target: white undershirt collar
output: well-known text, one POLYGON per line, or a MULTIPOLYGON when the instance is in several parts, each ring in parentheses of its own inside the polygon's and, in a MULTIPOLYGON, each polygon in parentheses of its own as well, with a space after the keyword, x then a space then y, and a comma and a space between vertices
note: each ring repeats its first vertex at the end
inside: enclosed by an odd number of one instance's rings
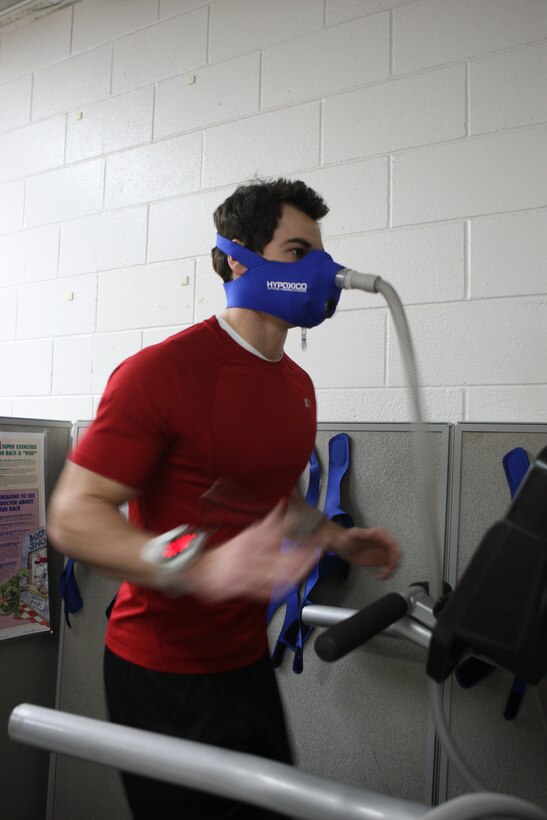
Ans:
POLYGON ((276 359, 270 359, 261 353, 244 339, 241 335, 237 333, 225 319, 221 315, 216 315, 216 318, 221 328, 238 344, 249 352, 263 360, 271 362, 275 362, 280 361, 283 356, 283 352, 280 357, 276 359))

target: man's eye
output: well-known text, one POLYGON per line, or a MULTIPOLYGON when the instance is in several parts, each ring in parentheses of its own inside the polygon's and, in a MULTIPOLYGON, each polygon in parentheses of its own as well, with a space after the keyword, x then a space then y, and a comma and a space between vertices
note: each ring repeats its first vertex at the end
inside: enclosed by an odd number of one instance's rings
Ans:
POLYGON ((289 253, 292 255, 297 259, 301 259, 302 258, 306 255, 307 251, 306 249, 300 247, 296 248, 290 249, 289 253))

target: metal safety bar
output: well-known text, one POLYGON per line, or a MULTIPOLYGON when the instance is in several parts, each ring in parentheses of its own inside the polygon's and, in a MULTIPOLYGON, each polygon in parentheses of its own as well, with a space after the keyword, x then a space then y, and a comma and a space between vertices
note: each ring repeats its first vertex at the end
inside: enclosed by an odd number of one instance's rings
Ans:
POLYGON ((382 820, 472 820, 492 813, 531 820, 547 820, 547 813, 524 800, 506 795, 483 793, 462 796, 435 808, 375 793, 315 776, 289 766, 262 758, 79 716, 29 704, 21 704, 12 711, 8 727, 10 739, 35 747, 65 754, 143 776, 193 788, 267 808, 275 807, 276 811, 301 820, 382 820))
POLYGON ((201 790, 267 808, 304 820, 380 820, 412 820, 423 817, 429 810, 427 806, 378 794, 355 787, 315 776, 287 765, 250 755, 79 716, 29 704, 21 704, 14 709, 9 720, 8 732, 11 739, 35 747, 69 755, 151 778, 201 790))
MULTIPOLYGON (((433 602, 422 586, 413 585, 400 595, 407 601, 407 614, 384 629, 380 634, 393 637, 409 640, 427 650, 431 639, 431 631, 435 624, 435 617, 433 613, 433 602)), ((325 627, 333 626, 356 615, 359 610, 323 605, 308 605, 302 608, 302 621, 307 625, 325 627)))

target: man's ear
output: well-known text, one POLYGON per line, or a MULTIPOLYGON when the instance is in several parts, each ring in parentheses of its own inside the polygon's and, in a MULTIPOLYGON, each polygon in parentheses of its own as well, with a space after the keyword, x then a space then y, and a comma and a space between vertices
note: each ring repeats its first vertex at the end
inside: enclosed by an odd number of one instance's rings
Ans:
MULTIPOLYGON (((247 271, 247 267, 242 264, 232 257, 233 256, 227 255, 228 264, 232 273, 232 279, 236 279, 247 271)), ((232 241, 237 244, 242 245, 244 244, 237 238, 233 238, 232 241)))

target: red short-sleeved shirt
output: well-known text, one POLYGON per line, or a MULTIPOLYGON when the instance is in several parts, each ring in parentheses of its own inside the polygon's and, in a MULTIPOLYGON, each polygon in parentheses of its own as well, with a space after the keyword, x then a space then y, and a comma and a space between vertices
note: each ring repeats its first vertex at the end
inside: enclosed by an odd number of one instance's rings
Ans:
MULTIPOLYGON (((244 349, 227 334, 213 317, 133 356, 118 367, 109 380, 96 419, 71 459, 85 468, 139 490, 129 504, 129 520, 157 534, 184 523, 211 524, 200 498, 222 477, 244 492, 245 502, 262 514, 291 492, 304 469, 313 446, 316 432, 316 403, 310 376, 285 355, 278 363, 264 360, 244 349)), ((237 599, 211 606, 189 595, 175 599, 135 584, 123 583, 108 625, 106 643, 113 652, 130 661, 154 670, 178 673, 203 673, 238 668, 254 662, 266 650, 265 606, 237 599)), ((219 528, 212 541, 222 541, 234 534, 237 528, 226 524, 219 528)))

